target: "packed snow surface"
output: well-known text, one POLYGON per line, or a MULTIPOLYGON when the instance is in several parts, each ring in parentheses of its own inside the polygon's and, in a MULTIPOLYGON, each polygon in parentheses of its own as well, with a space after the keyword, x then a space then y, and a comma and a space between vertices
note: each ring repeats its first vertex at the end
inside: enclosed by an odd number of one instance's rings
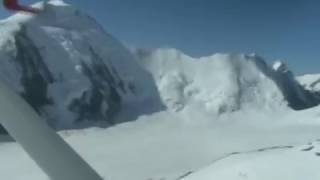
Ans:
MULTIPOLYGON (((61 132, 62 137, 76 149, 87 161, 94 168, 106 179, 122 180, 131 179, 135 180, 148 179, 176 179, 190 172, 194 172, 213 163, 214 161, 234 152, 245 152, 275 146, 291 146, 302 145, 315 140, 320 136, 319 128, 320 108, 307 112, 291 113, 286 115, 258 114, 252 115, 237 113, 224 118, 216 119, 209 117, 204 117, 201 113, 190 116, 175 113, 165 112, 143 117, 137 121, 120 125, 107 129, 92 129, 61 132)), ((4 163, 0 163, 0 171, 3 178, 15 180, 25 179, 46 180, 46 176, 16 143, 3 143, 0 147, 0 158, 4 163)), ((313 154, 312 158, 319 158, 313 154)))
POLYGON ((311 142, 302 146, 276 146, 272 147, 244 153, 235 153, 221 160, 217 161, 212 165, 186 177, 182 180, 210 180, 217 179, 240 180, 246 179, 249 180, 268 180, 272 179, 283 180, 296 180, 307 179, 313 180, 320 178, 320 173, 317 172, 320 164, 320 145, 319 140, 316 142, 311 142))

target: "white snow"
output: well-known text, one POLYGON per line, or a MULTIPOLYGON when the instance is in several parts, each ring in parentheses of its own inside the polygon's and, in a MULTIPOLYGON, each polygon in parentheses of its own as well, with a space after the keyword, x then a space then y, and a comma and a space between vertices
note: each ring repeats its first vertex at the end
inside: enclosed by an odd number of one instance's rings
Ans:
POLYGON ((273 69, 276 71, 281 72, 287 72, 288 70, 287 65, 284 63, 280 61, 276 61, 273 65, 273 69))
POLYGON ((279 80, 276 76, 276 72, 266 64, 258 57, 254 55, 240 55, 216 54, 208 57, 194 58, 188 56, 174 49, 159 49, 153 51, 141 50, 137 52, 138 56, 142 60, 141 64, 147 68, 153 75, 159 88, 162 99, 169 108, 179 111, 185 108, 189 109, 200 108, 208 112, 212 112, 216 114, 235 111, 241 109, 263 109, 272 111, 276 109, 286 108, 287 104, 284 94, 278 85, 279 80))
MULTIPOLYGON (((177 113, 163 112, 149 116, 141 117, 138 121, 120 125, 107 129, 94 129, 69 131, 61 132, 61 135, 106 179, 122 180, 131 179, 135 180, 146 179, 176 179, 181 176, 190 171, 195 171, 210 164, 215 160, 221 158, 230 153, 235 152, 243 152, 250 151, 265 147, 293 145, 305 144, 320 137, 319 129, 320 125, 319 119, 320 115, 320 109, 316 108, 307 112, 298 112, 290 114, 275 115, 258 113, 257 114, 237 113, 222 117, 217 119, 193 112, 193 116, 187 116, 177 113)), ((7 175, 5 177, 12 180, 25 178, 29 179, 42 180, 43 174, 34 164, 17 144, 13 143, 5 143, 0 146, 0 158, 11 163, 0 163, 0 173, 7 175), (22 172, 29 172, 25 174, 22 172)))
POLYGON ((241 180, 245 179, 250 180, 268 180, 272 179, 283 180, 320 179, 320 174, 318 170, 320 163, 320 146, 319 142, 310 143, 304 146, 290 147, 292 146, 284 147, 273 147, 269 149, 262 149, 255 151, 243 153, 239 155, 232 155, 216 162, 212 165, 183 179, 184 180, 209 180, 216 179, 241 180))

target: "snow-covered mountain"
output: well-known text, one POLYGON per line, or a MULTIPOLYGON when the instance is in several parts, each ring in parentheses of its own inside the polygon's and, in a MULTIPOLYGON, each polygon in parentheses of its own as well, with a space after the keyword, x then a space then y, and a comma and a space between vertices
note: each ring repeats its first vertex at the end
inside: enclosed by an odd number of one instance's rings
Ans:
MULTIPOLYGON (((112 124, 122 121, 135 120, 140 114, 148 114, 162 110, 162 101, 169 110, 175 111, 200 109, 208 113, 217 115, 244 109, 259 109, 272 110, 290 107, 297 110, 313 107, 319 103, 311 92, 305 90, 297 83, 292 74, 283 64, 279 63, 273 68, 269 67, 262 58, 255 55, 239 55, 217 54, 209 57, 193 58, 173 49, 139 50, 134 55, 117 40, 103 30, 101 26, 88 16, 60 0, 52 0, 45 6, 46 10, 42 14, 35 16, 23 14, 17 14, 1 22, 0 57, 1 57, 0 78, 6 81, 53 126, 59 128, 73 128, 84 125, 88 122, 103 121, 112 124), (123 114, 131 114, 129 118, 123 114), (140 64, 136 63, 138 58, 140 64)), ((42 7, 41 3, 34 6, 42 7)))
MULTIPOLYGON (((0 22, 0 78, 9 83, 14 90, 23 96, 26 101, 54 126, 58 128, 69 128, 75 127, 75 122, 104 120, 114 125, 114 117, 121 111, 123 107, 132 102, 148 104, 149 109, 143 111, 146 113, 150 113, 161 108, 157 90, 150 74, 139 66, 130 52, 117 40, 103 30, 101 26, 88 16, 60 0, 51 0, 45 7, 45 12, 36 16, 24 14, 17 14, 0 22)), ((41 7, 43 3, 39 3, 34 6, 41 7)))
POLYGON ((157 50, 137 50, 136 54, 141 61, 141 64, 145 67, 153 74, 163 101, 169 108, 179 111, 185 108, 189 108, 193 109, 200 106, 210 112, 222 113, 225 112, 233 112, 240 109, 259 109, 274 110, 274 109, 290 107, 296 110, 306 109, 317 105, 320 101, 315 99, 313 94, 302 87, 295 79, 292 73, 286 67, 284 63, 276 62, 273 67, 268 66, 266 62, 260 57, 255 55, 242 55, 216 54, 212 56, 199 58, 193 58, 182 53, 174 49, 159 49, 157 50))
MULTIPOLYGON (((117 40, 103 30, 95 20, 60 0, 50 0, 44 13, 37 16, 18 14, 0 22, 0 78, 5 81, 18 93, 52 125, 58 128, 74 128, 82 126, 84 122, 105 121, 111 124, 119 122, 130 121, 107 128, 93 128, 58 132, 103 178, 115 180, 169 180, 219 177, 215 172, 220 173, 220 179, 245 178, 252 178, 257 180, 268 172, 268 179, 283 180, 283 166, 289 171, 295 171, 300 179, 306 179, 305 174, 312 174, 318 171, 318 143, 313 141, 320 138, 320 108, 317 93, 296 79, 284 63, 278 62, 271 67, 258 55, 244 55, 216 54, 208 57, 194 58, 174 49, 138 50, 132 53, 117 40), (271 166, 279 165, 279 171, 273 172, 279 179, 273 178, 270 169, 263 169, 266 162, 270 162, 271 166), (310 161, 312 167, 300 173, 297 168, 307 168, 294 162, 310 161), (306 147, 299 146, 309 142, 314 142, 306 147), (229 174, 229 166, 234 172, 229 174)), ((24 151, 16 142, 0 142, 0 174, 3 179, 18 180, 27 179, 44 180, 49 178, 24 151)), ((0 107, 7 105, 0 101, 0 107)), ((41 7, 41 3, 34 5, 41 7)))

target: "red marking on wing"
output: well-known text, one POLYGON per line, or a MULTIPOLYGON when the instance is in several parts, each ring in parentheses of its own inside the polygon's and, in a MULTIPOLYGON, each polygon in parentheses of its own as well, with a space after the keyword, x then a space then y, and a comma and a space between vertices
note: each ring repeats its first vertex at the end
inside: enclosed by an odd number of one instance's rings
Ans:
POLYGON ((38 9, 26 6, 23 6, 19 4, 17 0, 3 0, 3 3, 4 7, 8 9, 9 10, 16 11, 20 11, 32 13, 36 13, 35 14, 40 12, 40 10, 38 9))

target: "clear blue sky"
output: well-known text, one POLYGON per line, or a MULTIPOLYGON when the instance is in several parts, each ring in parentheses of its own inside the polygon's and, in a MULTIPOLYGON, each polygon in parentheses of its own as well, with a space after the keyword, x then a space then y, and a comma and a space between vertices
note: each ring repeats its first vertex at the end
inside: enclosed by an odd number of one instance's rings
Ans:
MULTIPOLYGON (((282 59, 286 61, 294 72, 298 74, 320 72, 320 0, 65 0, 78 7, 97 19, 105 28, 109 32, 128 45, 135 47, 155 48, 156 47, 173 47, 179 49, 188 54, 194 56, 203 56, 212 54, 216 52, 249 53, 254 52, 266 58, 271 62, 275 59, 282 59)), ((33 0, 22 0, 20 1, 27 4, 37 1, 33 0)), ((0 17, 8 15, 1 9, 0 17)))

